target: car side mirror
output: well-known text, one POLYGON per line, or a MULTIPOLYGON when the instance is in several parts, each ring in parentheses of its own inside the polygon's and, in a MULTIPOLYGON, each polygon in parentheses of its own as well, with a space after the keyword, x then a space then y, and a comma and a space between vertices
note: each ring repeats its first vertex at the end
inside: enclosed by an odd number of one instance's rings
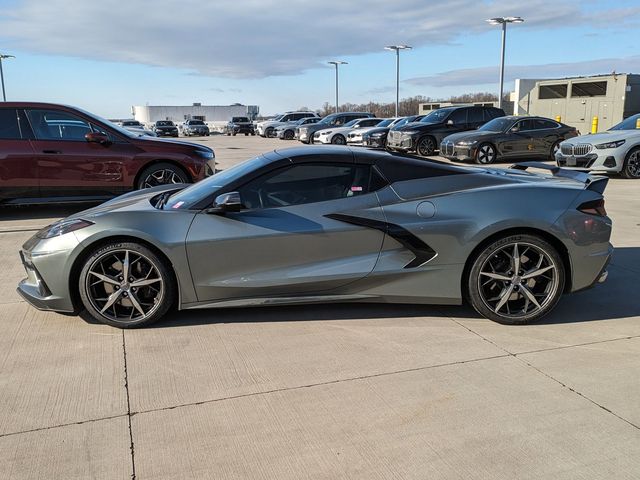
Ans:
POLYGON ((454 124, 453 119, 452 121, 451 119, 447 121, 446 124, 448 126, 453 126, 454 124))
POLYGON ((207 209, 207 213, 214 214, 221 214, 239 212, 246 207, 242 203, 240 193, 238 192, 227 192, 216 197, 212 208, 207 209))
POLYGON ((104 134, 99 132, 90 132, 84 135, 87 142, 92 143, 98 143, 102 145, 107 145, 111 143, 107 135, 104 134))

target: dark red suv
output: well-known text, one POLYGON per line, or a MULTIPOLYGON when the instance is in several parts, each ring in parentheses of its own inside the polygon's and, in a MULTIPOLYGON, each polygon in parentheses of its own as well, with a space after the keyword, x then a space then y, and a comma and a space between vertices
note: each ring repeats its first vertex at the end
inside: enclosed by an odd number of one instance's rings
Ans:
POLYGON ((0 106, 0 204, 84 201, 100 201, 128 191, 162 184, 195 182, 215 173, 215 156, 212 149, 198 144, 167 140, 135 134, 99 117, 77 108, 47 103, 3 102, 0 106))

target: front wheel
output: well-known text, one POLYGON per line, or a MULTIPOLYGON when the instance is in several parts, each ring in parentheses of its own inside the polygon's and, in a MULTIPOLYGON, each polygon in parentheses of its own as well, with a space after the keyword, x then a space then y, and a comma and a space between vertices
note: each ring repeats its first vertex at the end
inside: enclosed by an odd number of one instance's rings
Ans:
POLYGON ((146 168, 140 175, 137 186, 137 189, 141 189, 153 187, 160 185, 172 184, 189 183, 189 179, 185 173, 178 167, 172 164, 161 162, 152 165, 146 168))
POLYGON ((427 157, 433 155, 435 151, 436 147, 436 143, 434 138, 429 136, 421 137, 417 143, 416 150, 419 156, 427 157))
POLYGON ((270 127, 265 130, 265 136, 266 138, 270 138, 271 137, 273 132, 273 128, 271 127, 270 127))
POLYGON ((488 143, 484 143, 479 146, 476 152, 475 158, 475 162, 479 164, 488 164, 493 163, 496 159, 496 151, 494 146, 488 143))
POLYGON ((625 159, 621 173, 622 176, 629 179, 636 179, 640 178, 640 148, 633 148, 627 155, 625 159))
POLYGON ((344 145, 346 144, 346 140, 344 136, 339 134, 337 134, 332 138, 331 143, 337 145, 344 145))
POLYGON ((564 288, 565 274, 563 262, 557 250, 550 244, 538 236, 526 234, 519 234, 498 239, 492 242, 472 258, 466 280, 466 298, 476 311, 485 317, 502 324, 527 324, 537 321, 552 310, 559 300, 564 288))
POLYGON ((287 140, 293 140, 294 136, 294 132, 290 130, 286 130, 283 135, 284 139, 287 140))
POLYGON ((176 299, 176 286, 171 273, 164 260, 144 245, 132 242, 111 242, 96 249, 85 262, 79 277, 79 290, 81 300, 87 312, 96 320, 119 328, 130 328, 151 324, 165 315, 176 299))

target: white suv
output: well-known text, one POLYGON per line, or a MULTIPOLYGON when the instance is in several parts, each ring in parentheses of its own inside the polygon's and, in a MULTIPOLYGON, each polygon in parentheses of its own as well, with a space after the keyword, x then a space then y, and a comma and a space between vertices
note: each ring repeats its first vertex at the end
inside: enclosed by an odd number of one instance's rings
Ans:
POLYGON ((629 117, 607 131, 595 134, 585 135, 571 138, 562 142, 555 156, 558 166, 598 172, 618 173, 627 178, 640 179, 640 114, 629 117))
POLYGON ((319 117, 316 113, 308 111, 298 111, 296 112, 288 112, 271 120, 257 123, 256 130, 259 135, 263 137, 269 137, 274 136, 275 129, 280 126, 284 125, 288 123, 297 121, 304 118, 313 117, 319 117))

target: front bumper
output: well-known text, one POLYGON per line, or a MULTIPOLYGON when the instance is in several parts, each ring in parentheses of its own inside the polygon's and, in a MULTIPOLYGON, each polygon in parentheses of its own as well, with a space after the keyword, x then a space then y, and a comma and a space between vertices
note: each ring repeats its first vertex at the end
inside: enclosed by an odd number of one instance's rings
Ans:
POLYGON ((584 170, 613 173, 617 173, 621 171, 624 163, 624 153, 615 151, 619 149, 608 149, 604 150, 595 150, 585 155, 579 156, 567 155, 557 151, 555 158, 557 165, 564 168, 572 168, 584 170))
POLYGON ((450 160, 455 161, 469 161, 475 159, 477 149, 475 145, 457 145, 452 142, 442 142, 440 146, 440 155, 450 160))
POLYGON ((178 137, 179 133, 177 129, 175 130, 155 130, 154 133, 159 137, 169 136, 170 137, 178 137))
POLYGON ((401 132, 390 132, 387 138, 387 147, 395 150, 408 151, 415 151, 415 146, 414 137, 409 135, 404 134, 401 132))
POLYGON ((363 145, 368 147, 377 148, 385 148, 386 144, 386 137, 364 137, 363 141, 363 145))

